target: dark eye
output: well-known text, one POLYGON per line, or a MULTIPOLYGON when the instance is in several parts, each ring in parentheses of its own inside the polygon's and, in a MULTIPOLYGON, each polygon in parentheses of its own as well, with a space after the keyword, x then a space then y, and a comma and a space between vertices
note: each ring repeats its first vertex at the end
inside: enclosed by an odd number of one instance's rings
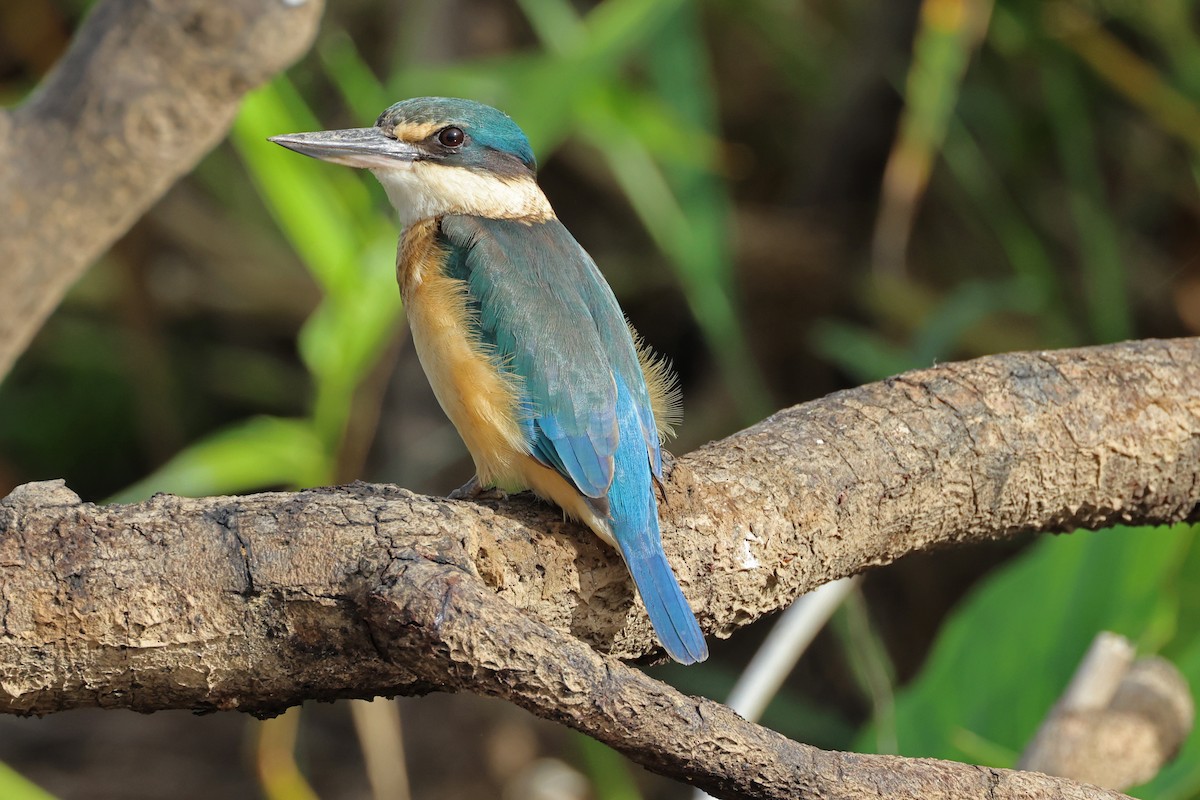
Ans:
POLYGON ((452 126, 441 130, 437 135, 438 142, 442 145, 449 148, 455 148, 461 146, 465 140, 465 134, 463 130, 457 127, 452 126))

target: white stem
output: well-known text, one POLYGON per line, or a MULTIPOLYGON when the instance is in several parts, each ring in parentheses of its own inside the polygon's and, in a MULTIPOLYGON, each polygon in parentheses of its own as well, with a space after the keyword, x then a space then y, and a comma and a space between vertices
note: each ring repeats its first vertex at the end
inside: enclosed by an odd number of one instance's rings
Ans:
MULTIPOLYGON (((748 721, 757 721, 814 638, 845 598, 857 585, 860 579, 856 576, 830 582, 799 598, 782 614, 746 668, 730 693, 727 704, 748 721)), ((694 795, 694 800, 711 800, 710 795, 698 790, 694 795)))

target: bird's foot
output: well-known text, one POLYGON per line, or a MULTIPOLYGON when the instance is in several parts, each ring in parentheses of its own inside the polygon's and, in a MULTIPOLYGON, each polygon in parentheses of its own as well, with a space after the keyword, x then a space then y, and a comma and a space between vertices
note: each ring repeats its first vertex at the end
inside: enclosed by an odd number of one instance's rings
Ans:
POLYGON ((474 475, 467 483, 449 493, 448 498, 458 500, 507 500, 508 494, 504 490, 494 487, 486 488, 480 483, 478 475, 474 475))
POLYGON ((662 475, 663 481, 669 481, 675 469, 677 458, 670 452, 664 448, 661 450, 662 458, 662 475))
POLYGON ((662 477, 652 476, 654 484, 658 491, 660 501, 665 505, 667 504, 667 497, 665 483, 670 480, 676 465, 676 459, 674 455, 664 449, 662 451, 662 477))

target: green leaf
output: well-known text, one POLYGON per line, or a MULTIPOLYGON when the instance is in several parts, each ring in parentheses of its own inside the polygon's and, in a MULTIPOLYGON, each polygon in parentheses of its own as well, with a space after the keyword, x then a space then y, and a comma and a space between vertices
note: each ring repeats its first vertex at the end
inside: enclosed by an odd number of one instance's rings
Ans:
POLYGON ((757 419, 766 413, 768 394, 747 342, 733 298, 731 256, 727 247, 728 207, 719 183, 676 178, 680 185, 673 185, 670 173, 655 158, 643 138, 623 118, 622 94, 616 90, 597 95, 581 115, 578 134, 599 151, 656 246, 669 258, 694 316, 715 353, 745 419, 757 419))
POLYGON ((369 193, 351 171, 334 165, 321 164, 266 141, 267 137, 278 134, 322 129, 285 78, 279 78, 271 84, 247 95, 233 129, 232 140, 271 212, 308 269, 327 292, 335 292, 353 277, 362 223, 375 217, 369 193))
POLYGON ((616 751, 601 742, 580 734, 575 734, 574 738, 580 755, 584 763, 586 772, 592 783, 597 800, 640 800, 642 796, 630 772, 628 761, 616 751))
POLYGON ((363 121, 355 125, 365 127, 393 102, 383 84, 374 74, 361 56, 357 48, 345 31, 338 30, 323 38, 318 45, 318 53, 326 73, 330 77, 356 117, 363 121))
POLYGON ((854 324, 830 318, 816 320, 812 327, 810 341, 814 352, 835 365, 853 379, 862 382, 871 382, 895 375, 918 366, 911 354, 887 341, 884 337, 873 330, 854 324))
POLYGON ((211 495, 232 494, 279 486, 302 487, 317 485, 328 481, 328 465, 331 459, 308 421, 283 419, 263 416, 240 422, 186 448, 150 475, 111 498, 109 502, 137 502, 161 491, 195 497, 211 495))
MULTIPOLYGON (((942 154, 954 177, 978 208, 980 219, 992 229, 1000 246, 1005 252, 1014 274, 1019 278, 1027 308, 1044 316, 1046 325, 1054 324, 1061 331, 1067 324, 1055 310, 1061 299, 1063 292, 1053 259, 1022 207, 1003 183, 988 155, 964 124, 955 120, 943 145, 942 154)), ((1059 333, 1063 346, 1074 344, 1067 335, 1059 333)))
POLYGON ((585 31, 579 16, 567 0, 518 0, 523 12, 545 47, 560 56, 566 56, 584 44, 586 40, 585 31))
POLYGON ((1133 328, 1125 264, 1127 258, 1123 232, 1105 197, 1104 178, 1099 167, 1094 123, 1089 99, 1083 89, 1076 70, 1061 59, 1048 58, 1042 72, 1047 111, 1067 182, 1066 193, 1076 231, 1076 238, 1084 276, 1082 297, 1085 302, 1093 337, 1099 343, 1120 341, 1131 337, 1133 328))
MULTIPOLYGON (((1168 529, 1129 528, 1045 538, 995 574, 967 598, 946 622, 921 674, 896 697, 896 723, 901 755, 945 758, 1008 767, 994 760, 1003 753, 1020 753, 1068 681, 1095 634, 1106 629, 1129 637, 1146 649, 1158 646, 1175 628, 1180 604, 1181 568, 1196 538, 1197 528, 1182 526, 1168 529)), ((868 731, 860 737, 859 746, 870 747, 875 737, 868 731)), ((1181 633, 1194 640, 1194 630, 1181 633)))
POLYGON ((972 326, 999 312, 1021 310, 1024 298, 1012 281, 997 282, 974 280, 965 280, 943 297, 934 312, 926 317, 913 343, 914 359, 915 364, 926 364, 953 357, 964 333, 972 326))
POLYGON ((395 232, 387 225, 360 251, 361 272, 339 293, 329 295, 306 322, 299 335, 299 348, 303 359, 316 380, 316 398, 312 415, 317 433, 323 438, 328 452, 335 451, 351 411, 354 391, 382 354, 400 319, 401 301, 394 274, 395 232))
POLYGON ((0 796, 8 800, 54 800, 54 796, 20 774, 7 764, 0 762, 0 796))
MULTIPOLYGON (((234 130, 235 142, 271 212, 326 295, 299 335, 299 351, 315 382, 314 430, 322 439, 326 454, 335 454, 350 413, 354 392, 385 347, 399 317, 401 305, 394 277, 396 227, 375 205, 361 178, 343 167, 323 165, 265 142, 266 135, 320 127, 289 83, 281 79, 247 99, 234 130)), ((363 104, 383 94, 353 50, 334 42, 327 57, 327 67, 349 98, 363 104)))

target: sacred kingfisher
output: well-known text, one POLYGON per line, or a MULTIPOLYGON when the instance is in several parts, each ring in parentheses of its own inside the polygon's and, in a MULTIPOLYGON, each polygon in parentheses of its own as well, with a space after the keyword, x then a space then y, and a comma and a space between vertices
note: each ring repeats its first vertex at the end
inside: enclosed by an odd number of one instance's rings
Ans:
POLYGON ((525 134, 510 117, 492 107, 462 99, 427 97, 399 102, 383 112, 373 127, 275 136, 269 140, 307 156, 346 166, 369 169, 380 181, 403 226, 396 269, 415 349, 439 402, 475 460, 476 476, 459 492, 469 497, 490 486, 511 492, 530 489, 578 519, 622 554, 662 645, 670 656, 685 665, 704 660, 708 653, 703 634, 663 553, 654 487, 662 469, 661 443, 679 417, 678 383, 666 363, 640 342, 595 263, 558 219, 536 181, 536 161, 525 134))

